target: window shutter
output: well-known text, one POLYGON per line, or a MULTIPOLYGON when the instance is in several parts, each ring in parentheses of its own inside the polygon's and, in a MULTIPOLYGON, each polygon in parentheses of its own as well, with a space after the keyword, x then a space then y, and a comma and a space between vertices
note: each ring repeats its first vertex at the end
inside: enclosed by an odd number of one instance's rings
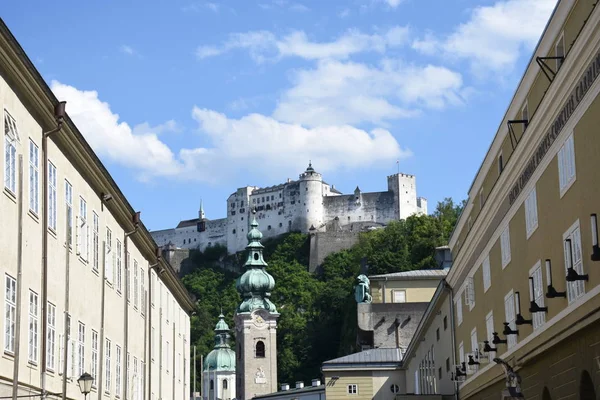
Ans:
MULTIPOLYGON (((570 302, 576 298, 576 294, 575 289, 577 282, 566 282, 567 290, 567 297, 569 302, 570 302)), ((567 241, 563 241, 564 249, 565 268, 568 273, 568 267, 572 267, 571 262, 569 258, 569 252, 570 250, 568 248, 569 244, 567 241)))
POLYGON ((60 334, 59 335, 59 362, 58 371, 61 376, 63 374, 64 356, 64 335, 60 334))

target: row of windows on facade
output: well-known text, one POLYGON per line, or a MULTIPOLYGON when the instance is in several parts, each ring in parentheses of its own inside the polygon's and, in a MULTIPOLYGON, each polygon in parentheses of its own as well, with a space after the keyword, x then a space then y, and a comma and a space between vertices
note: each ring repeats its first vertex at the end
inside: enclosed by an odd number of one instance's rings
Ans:
MULTIPOLYGON (((431 349, 426 354, 419 364, 419 368, 415 372, 415 394, 435 394, 437 391, 437 380, 435 374, 435 359, 434 346, 432 345, 431 349)), ((443 316, 443 330, 446 331, 448 327, 448 323, 447 316, 443 316)), ((446 358, 446 373, 450 373, 450 358, 446 358)), ((436 330, 436 341, 440 341, 440 329, 439 326, 436 330)), ((441 381, 442 378, 442 367, 438 367, 438 376, 441 381)))
MULTIPOLYGON (((98 331, 91 329, 91 360, 86 364, 86 325, 78 320, 76 337, 71 336, 71 317, 67 315, 67 362, 65 367, 64 360, 64 352, 65 338, 64 334, 57 334, 56 311, 56 306, 48 301, 47 310, 46 368, 61 375, 66 372, 68 379, 76 379, 85 372, 87 365, 94 380, 93 387, 97 387, 97 383, 99 363, 99 336, 98 331)), ((13 356, 15 352, 17 285, 16 279, 6 274, 5 281, 5 321, 4 353, 13 356)), ((122 390, 121 382, 122 366, 122 347, 114 343, 115 357, 112 353, 113 345, 111 339, 105 337, 104 346, 104 391, 111 394, 113 381, 112 373, 114 364, 114 393, 118 397, 122 390)), ((29 290, 28 333, 28 363, 32 365, 38 365, 39 341, 39 298, 36 292, 29 290)), ((142 398, 142 391, 145 379, 145 362, 140 358, 133 356, 128 351, 126 362, 126 386, 133 389, 130 393, 131 399, 138 400, 142 398)), ((179 353, 175 372, 180 382, 183 375, 186 385, 187 359, 184 359, 182 376, 179 372, 181 367, 180 361, 181 355, 179 353)), ((167 340, 165 357, 166 372, 169 373, 170 359, 170 346, 167 340)), ((154 354, 155 347, 153 342, 152 354, 154 354)))
MULTIPOLYGON (((76 253, 81 261, 87 264, 90 260, 90 247, 92 252, 91 262, 93 271, 98 274, 100 262, 100 217, 94 210, 92 214, 91 234, 88 219, 88 209, 86 200, 80 195, 79 202, 79 213, 75 218, 76 253)), ((120 239, 115 239, 113 248, 112 230, 107 226, 104 247, 105 279, 112 286, 114 285, 118 293, 122 292, 123 277, 122 266, 123 247, 120 239)), ((5 111, 4 119, 5 127, 5 187, 11 194, 16 196, 16 143, 19 138, 15 120, 5 111)), ((39 148, 31 138, 29 144, 29 210, 37 217, 39 213, 39 148)), ((133 302, 135 311, 139 308, 143 316, 146 311, 146 300, 147 292, 144 286, 144 269, 138 266, 138 261, 134 259, 133 264, 133 278, 131 274, 132 268, 128 263, 129 281, 128 295, 130 301, 133 293, 133 302)), ((55 166, 49 161, 48 166, 48 217, 49 227, 54 234, 57 230, 57 171, 55 166)), ((70 182, 65 178, 65 206, 67 218, 67 241, 72 248, 73 242, 73 188, 70 182)), ((167 322, 171 305, 167 301, 167 322)), ((130 263, 130 256, 128 252, 125 259, 130 263)))

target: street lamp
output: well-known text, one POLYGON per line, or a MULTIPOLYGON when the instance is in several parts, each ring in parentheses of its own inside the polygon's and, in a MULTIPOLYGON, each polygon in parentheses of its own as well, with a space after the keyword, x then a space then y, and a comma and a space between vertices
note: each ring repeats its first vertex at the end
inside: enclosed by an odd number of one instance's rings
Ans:
POLYGON ((80 389, 81 393, 84 394, 86 399, 87 399, 87 394, 89 394, 91 390, 92 384, 94 379, 91 375, 86 372, 84 372, 77 381, 78 384, 80 389))

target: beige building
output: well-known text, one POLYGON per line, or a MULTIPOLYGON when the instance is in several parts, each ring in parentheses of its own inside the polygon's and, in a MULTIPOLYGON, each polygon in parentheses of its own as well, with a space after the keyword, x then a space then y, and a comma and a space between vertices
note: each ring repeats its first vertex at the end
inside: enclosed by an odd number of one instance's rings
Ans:
POLYGON ((468 202, 450 241, 454 262, 446 280, 453 289, 456 358, 466 362, 466 380, 460 383, 459 396, 462 400, 498 398, 506 383, 504 370, 495 363, 478 362, 477 355, 504 360, 521 378, 520 388, 526 399, 597 399, 600 382, 598 371, 600 356, 600 254, 596 217, 600 210, 598 172, 600 165, 600 96, 600 10, 593 1, 560 0, 554 11, 470 189, 468 202), (469 353, 474 361, 469 368, 469 353))
POLYGON ((0 252, 2 261, 0 268, 3 308, 0 368, 0 397, 48 394, 50 398, 82 399, 77 380, 85 371, 93 376, 94 384, 88 399, 187 399, 189 395, 189 317, 194 305, 169 265, 157 257, 157 246, 135 212, 78 129, 64 112, 62 107, 4 23, 0 19, 0 102, 2 106, 2 146, 0 210, 0 252))

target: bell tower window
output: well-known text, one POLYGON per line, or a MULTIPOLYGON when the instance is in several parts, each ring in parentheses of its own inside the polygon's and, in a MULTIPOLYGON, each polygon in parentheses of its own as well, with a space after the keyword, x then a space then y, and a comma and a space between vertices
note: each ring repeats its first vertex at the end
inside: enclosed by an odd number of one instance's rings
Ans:
POLYGON ((263 341, 259 341, 256 343, 255 352, 255 357, 258 358, 264 358, 265 356, 265 345, 263 341))

